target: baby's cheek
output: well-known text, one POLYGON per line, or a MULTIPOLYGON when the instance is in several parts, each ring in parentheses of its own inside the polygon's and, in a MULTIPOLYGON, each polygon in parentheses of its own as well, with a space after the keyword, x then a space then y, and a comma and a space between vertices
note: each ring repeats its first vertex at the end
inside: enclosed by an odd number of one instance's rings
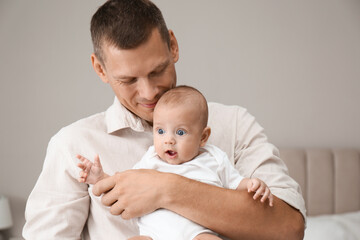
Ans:
POLYGON ((154 143, 155 151, 160 157, 164 157, 160 155, 162 155, 162 153, 161 148, 162 150, 161 144, 159 144, 159 143, 155 141, 154 143))
POLYGON ((196 157, 198 155, 199 151, 199 146, 197 146, 194 144, 187 144, 182 148, 182 152, 183 158, 185 161, 189 161, 196 157))

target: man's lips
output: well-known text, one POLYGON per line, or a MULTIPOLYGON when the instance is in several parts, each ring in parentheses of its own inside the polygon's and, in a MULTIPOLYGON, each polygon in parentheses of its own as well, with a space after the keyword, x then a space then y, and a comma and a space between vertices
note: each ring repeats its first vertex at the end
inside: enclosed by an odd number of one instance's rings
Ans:
POLYGON ((151 109, 155 108, 155 107, 157 103, 157 101, 153 103, 140 103, 140 105, 146 108, 150 108, 151 109))

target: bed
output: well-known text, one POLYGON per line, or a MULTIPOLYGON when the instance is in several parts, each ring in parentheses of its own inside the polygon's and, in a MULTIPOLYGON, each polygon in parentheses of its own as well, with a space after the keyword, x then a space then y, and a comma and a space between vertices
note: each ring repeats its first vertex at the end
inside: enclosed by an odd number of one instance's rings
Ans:
POLYGON ((300 184, 306 205, 308 218, 306 227, 304 240, 360 240, 360 151, 353 149, 298 149, 280 148, 280 155, 287 165, 289 170, 289 174, 300 184))

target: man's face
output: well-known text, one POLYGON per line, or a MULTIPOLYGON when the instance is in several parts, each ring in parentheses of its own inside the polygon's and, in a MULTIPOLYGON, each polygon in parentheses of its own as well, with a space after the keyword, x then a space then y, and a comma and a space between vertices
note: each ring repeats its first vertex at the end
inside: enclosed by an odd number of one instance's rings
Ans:
POLYGON ((181 164, 191 160, 199 154, 199 148, 204 145, 206 141, 203 136, 204 130, 199 120, 200 118, 198 109, 195 105, 186 107, 180 104, 176 106, 167 106, 166 104, 162 104, 156 108, 154 115, 154 122, 153 127, 155 151, 162 160, 170 164, 181 164))
POLYGON ((106 44, 103 45, 104 63, 103 67, 93 54, 92 56, 93 67, 100 77, 105 83, 109 83, 118 99, 127 109, 148 122, 153 122, 153 112, 156 104, 162 94, 176 85, 176 80, 175 63, 178 59, 178 47, 176 39, 170 30, 171 47, 169 48, 166 42, 163 41, 157 29, 154 29, 151 36, 146 42, 134 49, 119 49, 113 46, 106 44))

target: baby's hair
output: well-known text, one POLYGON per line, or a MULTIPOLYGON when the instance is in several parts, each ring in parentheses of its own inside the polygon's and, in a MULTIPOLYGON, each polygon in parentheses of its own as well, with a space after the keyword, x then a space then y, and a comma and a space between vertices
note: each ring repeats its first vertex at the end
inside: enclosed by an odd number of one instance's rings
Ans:
POLYGON ((180 85, 171 89, 164 93, 158 102, 156 106, 167 105, 179 105, 179 104, 188 106, 192 106, 197 105, 198 109, 199 116, 199 120, 201 123, 203 128, 207 127, 208 117, 208 107, 206 99, 202 93, 194 87, 184 85, 180 85))

